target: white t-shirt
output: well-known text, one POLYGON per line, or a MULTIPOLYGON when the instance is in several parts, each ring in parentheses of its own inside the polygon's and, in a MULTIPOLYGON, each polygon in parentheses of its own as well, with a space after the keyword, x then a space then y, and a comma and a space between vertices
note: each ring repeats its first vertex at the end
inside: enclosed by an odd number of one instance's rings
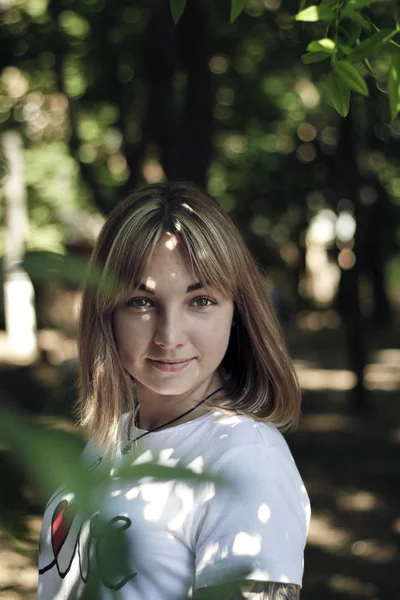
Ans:
MULTIPOLYGON (((198 473, 205 471, 225 477, 229 484, 222 487, 211 482, 157 481, 145 477, 133 483, 119 484, 117 478, 111 480, 105 503, 99 511, 113 531, 127 537, 129 545, 129 573, 108 572, 110 567, 100 564, 102 600, 180 600, 189 596, 192 590, 217 584, 233 570, 245 569, 247 579, 284 582, 302 585, 303 555, 310 517, 310 506, 308 496, 287 444, 280 432, 271 424, 257 422, 246 416, 232 415, 216 409, 196 419, 148 435, 133 445, 132 460, 135 465, 152 461, 161 465, 187 467, 198 473)), ((49 502, 43 520, 39 561, 39 600, 74 600, 80 598, 89 578, 94 557, 101 561, 103 539, 96 531, 96 516, 86 522, 75 513, 73 495, 61 489, 49 502)), ((84 458, 93 470, 101 462, 89 443, 84 452, 84 458)), ((126 444, 128 419, 126 414, 122 419, 121 450, 126 444)), ((131 439, 144 432, 134 427, 131 439)))

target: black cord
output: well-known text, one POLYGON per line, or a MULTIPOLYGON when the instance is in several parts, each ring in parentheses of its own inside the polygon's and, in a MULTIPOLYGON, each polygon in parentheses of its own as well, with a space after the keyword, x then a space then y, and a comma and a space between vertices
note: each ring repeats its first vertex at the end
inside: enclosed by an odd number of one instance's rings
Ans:
MULTIPOLYGON (((132 447, 133 443, 137 441, 145 436, 177 421, 196 409, 199 406, 218 392, 224 388, 222 386, 215 391, 210 394, 199 402, 193 407, 188 410, 177 417, 165 423, 150 430, 145 432, 132 440, 129 436, 128 439, 128 444, 122 449, 122 454, 127 454, 132 447)), ((128 431, 128 437, 132 426, 133 417, 131 415, 128 431)))

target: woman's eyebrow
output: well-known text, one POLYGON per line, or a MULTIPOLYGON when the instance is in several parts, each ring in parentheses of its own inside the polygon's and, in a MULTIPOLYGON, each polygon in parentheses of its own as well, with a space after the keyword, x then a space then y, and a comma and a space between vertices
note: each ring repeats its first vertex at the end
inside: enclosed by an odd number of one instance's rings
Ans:
POLYGON ((138 289, 146 292, 153 295, 155 294, 155 290, 148 287, 143 283, 139 285, 137 284, 139 283, 135 283, 134 286, 135 289, 138 289))
POLYGON ((192 284, 188 286, 187 291, 187 293, 189 293, 196 290, 201 289, 205 286, 199 282, 192 284))
MULTIPOLYGON (((190 293, 196 290, 201 289, 205 286, 199 282, 196 282, 196 283, 189 285, 187 289, 186 293, 190 293)), ((135 283, 135 288, 139 289, 153 295, 155 294, 155 290, 148 287, 143 283, 138 286, 135 283)))

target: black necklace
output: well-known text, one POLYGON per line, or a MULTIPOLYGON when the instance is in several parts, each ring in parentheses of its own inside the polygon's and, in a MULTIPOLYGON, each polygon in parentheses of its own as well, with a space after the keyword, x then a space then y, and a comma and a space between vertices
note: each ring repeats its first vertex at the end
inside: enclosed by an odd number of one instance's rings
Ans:
POLYGON ((147 435, 177 421, 187 415, 193 411, 199 406, 218 392, 224 388, 220 386, 220 388, 210 394, 206 397, 200 401, 194 406, 188 410, 177 417, 172 419, 165 423, 141 434, 133 440, 130 437, 130 430, 132 426, 133 417, 131 417, 128 432, 128 443, 122 450, 122 454, 128 454, 128 453, 132 447, 133 443, 137 441, 147 435))

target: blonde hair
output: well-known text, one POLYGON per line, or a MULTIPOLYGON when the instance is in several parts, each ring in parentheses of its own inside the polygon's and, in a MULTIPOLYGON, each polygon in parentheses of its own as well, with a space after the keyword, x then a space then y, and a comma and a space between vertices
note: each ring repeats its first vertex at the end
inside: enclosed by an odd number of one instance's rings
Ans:
POLYGON ((112 453, 116 450, 119 422, 122 414, 133 409, 133 380, 121 364, 113 334, 112 317, 114 309, 129 290, 142 279, 157 243, 164 233, 169 232, 179 237, 189 256, 192 267, 200 282, 215 288, 233 300, 236 324, 232 330, 227 350, 219 369, 224 382, 225 397, 209 401, 212 406, 223 405, 224 409, 245 414, 255 419, 273 423, 281 429, 296 427, 300 413, 301 395, 294 369, 288 354, 280 327, 271 304, 260 272, 236 227, 214 198, 193 184, 180 182, 150 185, 132 194, 113 209, 101 231, 90 260, 91 267, 101 269, 103 285, 96 287, 86 285, 83 295, 78 335, 80 373, 78 410, 80 421, 89 436, 94 436, 95 445, 103 451, 112 453), (117 290, 106 283, 111 279, 118 282, 117 290))

